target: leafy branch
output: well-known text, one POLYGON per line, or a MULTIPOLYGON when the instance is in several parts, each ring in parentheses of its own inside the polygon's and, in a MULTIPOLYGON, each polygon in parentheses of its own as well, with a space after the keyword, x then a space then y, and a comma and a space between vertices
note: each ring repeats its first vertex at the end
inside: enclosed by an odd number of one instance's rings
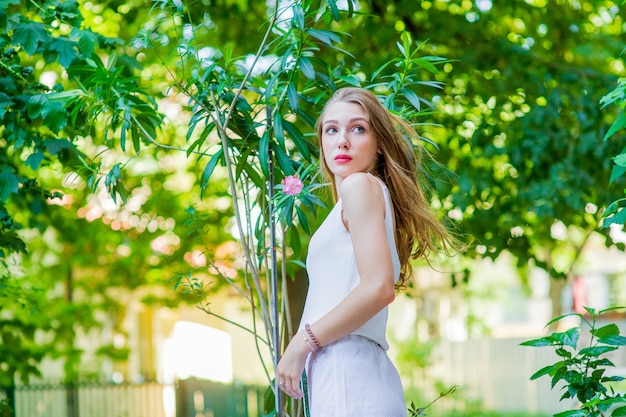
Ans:
POLYGON ((580 403, 580 408, 555 414, 555 417, 603 417, 609 415, 616 417, 626 416, 626 396, 615 392, 610 384, 615 382, 624 381, 624 377, 617 375, 610 376, 606 374, 607 369, 616 366, 605 355, 618 349, 626 344, 626 337, 620 334, 618 326, 614 322, 597 328, 600 317, 608 312, 626 308, 626 307, 613 307, 598 311, 592 308, 584 307, 589 316, 578 313, 565 314, 550 321, 547 326, 571 316, 579 317, 584 324, 589 328, 590 339, 588 345, 583 347, 579 347, 580 327, 574 327, 562 332, 555 332, 548 336, 524 342, 521 346, 542 347, 549 346, 554 348, 555 352, 561 359, 554 364, 543 367, 532 375, 529 379, 533 380, 546 375, 551 377, 551 385, 553 389, 560 381, 564 384, 562 388, 564 392, 560 399, 576 398, 580 403), (623 405, 611 410, 611 414, 607 414, 611 407, 623 405))
POLYGON ((423 407, 417 407, 412 401, 408 410, 409 414, 409 417, 423 417, 427 415, 424 412, 436 402, 445 396, 453 394, 457 390, 458 386, 453 386, 447 391, 441 392, 438 397, 425 406, 423 407))

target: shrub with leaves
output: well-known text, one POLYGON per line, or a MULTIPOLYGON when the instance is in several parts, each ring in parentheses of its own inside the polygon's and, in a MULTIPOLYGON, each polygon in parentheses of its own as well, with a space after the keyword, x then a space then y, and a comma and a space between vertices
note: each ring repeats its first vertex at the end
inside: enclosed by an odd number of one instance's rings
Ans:
POLYGON ((8 400, 7 399, 3 399, 1 400, 0 401, 0 417, 11 417, 14 415, 13 410, 10 405, 8 400))
POLYGON ((574 327, 562 332, 555 332, 548 336, 524 342, 523 346, 541 347, 552 346, 560 359, 555 363, 544 367, 532 375, 530 379, 534 380, 546 374, 552 378, 552 389, 560 382, 564 382, 562 400, 574 398, 580 402, 580 408, 562 412, 554 415, 556 417, 567 417, 626 416, 626 395, 615 392, 610 383, 621 381, 626 378, 618 375, 607 375, 607 370, 616 365, 606 356, 611 352, 615 351, 626 344, 626 337, 622 336, 617 325, 612 323, 597 328, 600 315, 625 307, 615 307, 597 311, 593 308, 585 307, 588 315, 577 313, 566 314, 549 321, 549 325, 569 316, 578 316, 584 324, 588 326, 590 337, 588 345, 579 347, 581 327, 574 327))
MULTIPOLYGON (((620 108, 618 116, 609 129, 604 138, 605 142, 620 131, 626 128, 626 78, 621 78, 615 88, 602 98, 601 103, 603 109, 609 106, 615 106, 620 108)), ((626 201, 626 197, 615 200, 609 205, 603 214, 603 227, 607 227, 613 224, 622 224, 626 223, 626 212, 623 208, 626 201)), ((626 150, 613 158, 614 163, 611 174, 609 186, 611 185, 620 177, 626 174, 626 150)))

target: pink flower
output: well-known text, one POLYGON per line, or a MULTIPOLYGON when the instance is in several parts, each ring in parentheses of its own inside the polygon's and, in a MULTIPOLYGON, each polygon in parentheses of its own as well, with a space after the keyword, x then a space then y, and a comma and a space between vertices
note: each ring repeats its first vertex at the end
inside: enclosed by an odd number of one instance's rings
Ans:
POLYGON ((286 177, 280 182, 284 185, 283 189, 284 193, 292 196, 296 196, 302 191, 303 187, 303 182, 295 175, 290 175, 286 177))

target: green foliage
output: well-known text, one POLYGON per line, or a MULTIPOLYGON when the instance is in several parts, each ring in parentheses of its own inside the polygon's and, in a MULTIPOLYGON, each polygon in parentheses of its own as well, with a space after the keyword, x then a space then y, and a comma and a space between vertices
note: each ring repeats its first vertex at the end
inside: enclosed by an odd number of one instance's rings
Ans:
POLYGON ((441 392, 438 397, 434 399, 434 400, 424 407, 417 407, 412 401, 408 409, 408 413, 409 417, 421 417, 426 416, 425 410, 432 406, 435 402, 446 396, 454 393, 458 387, 454 386, 444 392, 441 392))
MULTIPOLYGON (((609 106, 617 106, 619 112, 617 117, 604 137, 605 141, 626 128, 626 78, 621 78, 618 82, 616 87, 601 99, 602 108, 609 106)), ((612 224, 617 224, 624 225, 626 222, 626 211, 622 210, 623 205, 626 200, 626 198, 621 198, 612 202, 606 209, 603 214, 603 227, 608 227, 612 224)), ((610 178, 609 185, 613 184, 617 179, 623 176, 626 172, 626 152, 623 151, 613 158, 614 163, 610 178)))
MULTIPOLYGON (((9 0, 0 2, 0 351, 0 386, 12 385, 16 377, 26 384, 31 376, 40 376, 38 365, 44 357, 63 360, 66 380, 73 381, 89 372, 80 364, 82 352, 73 345, 78 331, 86 333, 104 324, 94 318, 101 312, 120 334, 125 302, 113 293, 113 288, 131 290, 166 285, 162 275, 173 274, 188 265, 184 255, 194 249, 198 236, 185 237, 188 231, 182 222, 175 221, 191 204, 203 208, 226 195, 223 183, 216 179, 207 190, 211 196, 199 204, 194 200, 193 175, 185 164, 159 163, 159 148, 174 147, 178 136, 171 126, 168 132, 160 131, 162 116, 157 110, 157 96, 143 88, 139 75, 141 66, 120 38, 102 35, 89 27, 95 20, 83 17, 86 10, 78 1, 47 0, 42 2, 9 0), (173 179, 192 178, 190 186, 171 187, 173 179), (129 207, 108 208, 107 191, 114 204, 130 201, 129 207), (165 134, 157 147, 156 135, 165 134)), ((232 213, 228 206, 211 210, 203 232, 211 252, 229 238, 225 226, 232 213)), ((176 293, 145 291, 145 304, 174 306, 185 300, 176 293)), ((112 349, 104 347, 98 355, 123 360, 126 347, 112 349)))
POLYGON ((570 314, 558 317, 551 321, 548 325, 570 316, 577 316, 587 325, 590 337, 588 345, 582 347, 579 342, 580 334, 580 327, 574 327, 563 332, 556 332, 551 335, 522 343, 523 346, 542 347, 551 346, 560 359, 555 363, 544 367, 533 374, 529 379, 534 380, 542 376, 550 376, 552 389, 558 384, 563 383, 564 392, 561 399, 576 398, 581 404, 579 409, 571 410, 555 414, 555 417, 578 416, 596 417, 605 415, 612 408, 609 415, 616 416, 626 416, 626 396, 615 392, 610 383, 624 381, 624 377, 618 375, 610 376, 606 375, 607 369, 615 366, 611 360, 607 358, 608 354, 626 345, 626 337, 620 334, 618 326, 613 323, 597 327, 600 318, 604 314, 625 307, 614 307, 598 311, 588 307, 584 307, 589 316, 577 313, 570 314))
MULTIPOLYGON (((475 240, 467 254, 496 259, 503 250, 512 253, 521 269, 531 263, 544 269, 554 278, 564 278, 573 267, 588 235, 597 232, 602 208, 615 199, 617 193, 606 188, 611 172, 611 157, 619 152, 624 145, 602 141, 616 115, 612 108, 602 112, 597 104, 607 85, 615 84, 623 64, 623 57, 616 58, 623 45, 618 39, 623 32, 624 10, 611 1, 586 1, 501 2, 423 1, 372 1, 366 9, 376 16, 371 22, 378 27, 397 27, 414 34, 424 34, 429 40, 424 51, 444 56, 449 60, 435 80, 451 79, 442 86, 436 112, 428 121, 436 121, 441 126, 424 129, 424 133, 440 146, 435 158, 445 162, 448 171, 438 178, 452 177, 452 182, 436 181, 438 204, 458 221, 459 230, 475 240), (562 223, 567 231, 566 238, 554 237, 550 225, 562 223)), ((349 33, 360 41, 351 52, 360 58, 364 70, 378 65, 376 57, 389 43, 389 33, 377 32, 377 36, 367 36, 368 27, 362 25, 349 33)), ((623 179, 613 183, 617 189, 623 188, 623 179)))
POLYGON ((112 145, 110 134, 120 134, 120 148, 125 151, 127 135, 138 153, 141 141, 151 142, 161 121, 154 98, 147 95, 138 85, 135 74, 140 65, 130 56, 116 54, 115 50, 122 42, 118 39, 105 37, 92 32, 86 26, 77 1, 48 0, 40 2, 25 1, 8 1, 2 6, 0 41, 0 122, 0 216, 2 220, 0 232, 0 257, 4 258, 11 253, 26 253, 26 245, 16 232, 23 227, 29 227, 46 208, 49 199, 56 197, 42 183, 39 173, 42 169, 59 163, 66 168, 82 174, 85 181, 95 189, 102 177, 106 177, 107 186, 112 195, 125 197, 119 167, 106 173, 101 161, 93 160, 78 149, 77 141, 88 136, 97 142, 101 137, 106 145, 112 145), (43 84, 39 77, 46 71, 57 74, 66 71, 68 80, 43 84), (97 132, 98 121, 104 122, 104 132, 97 132), (13 212, 20 212, 21 222, 15 222, 13 212), (102 52, 108 55, 106 65, 101 58, 102 52))
POLYGON ((7 399, 1 399, 0 402, 0 417, 12 417, 14 416, 14 412, 7 399))

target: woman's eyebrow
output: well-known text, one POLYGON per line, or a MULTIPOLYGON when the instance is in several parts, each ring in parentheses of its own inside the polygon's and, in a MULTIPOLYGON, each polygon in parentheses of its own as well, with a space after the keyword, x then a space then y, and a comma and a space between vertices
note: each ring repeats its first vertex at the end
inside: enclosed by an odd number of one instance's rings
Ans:
MULTIPOLYGON (((353 123, 357 121, 362 121, 368 123, 368 121, 366 118, 362 117, 357 117, 349 120, 349 123, 353 123)), ((338 120, 330 119, 332 120, 327 120, 323 122, 323 125, 329 124, 334 123, 332 124, 337 124, 338 122, 338 120)))

